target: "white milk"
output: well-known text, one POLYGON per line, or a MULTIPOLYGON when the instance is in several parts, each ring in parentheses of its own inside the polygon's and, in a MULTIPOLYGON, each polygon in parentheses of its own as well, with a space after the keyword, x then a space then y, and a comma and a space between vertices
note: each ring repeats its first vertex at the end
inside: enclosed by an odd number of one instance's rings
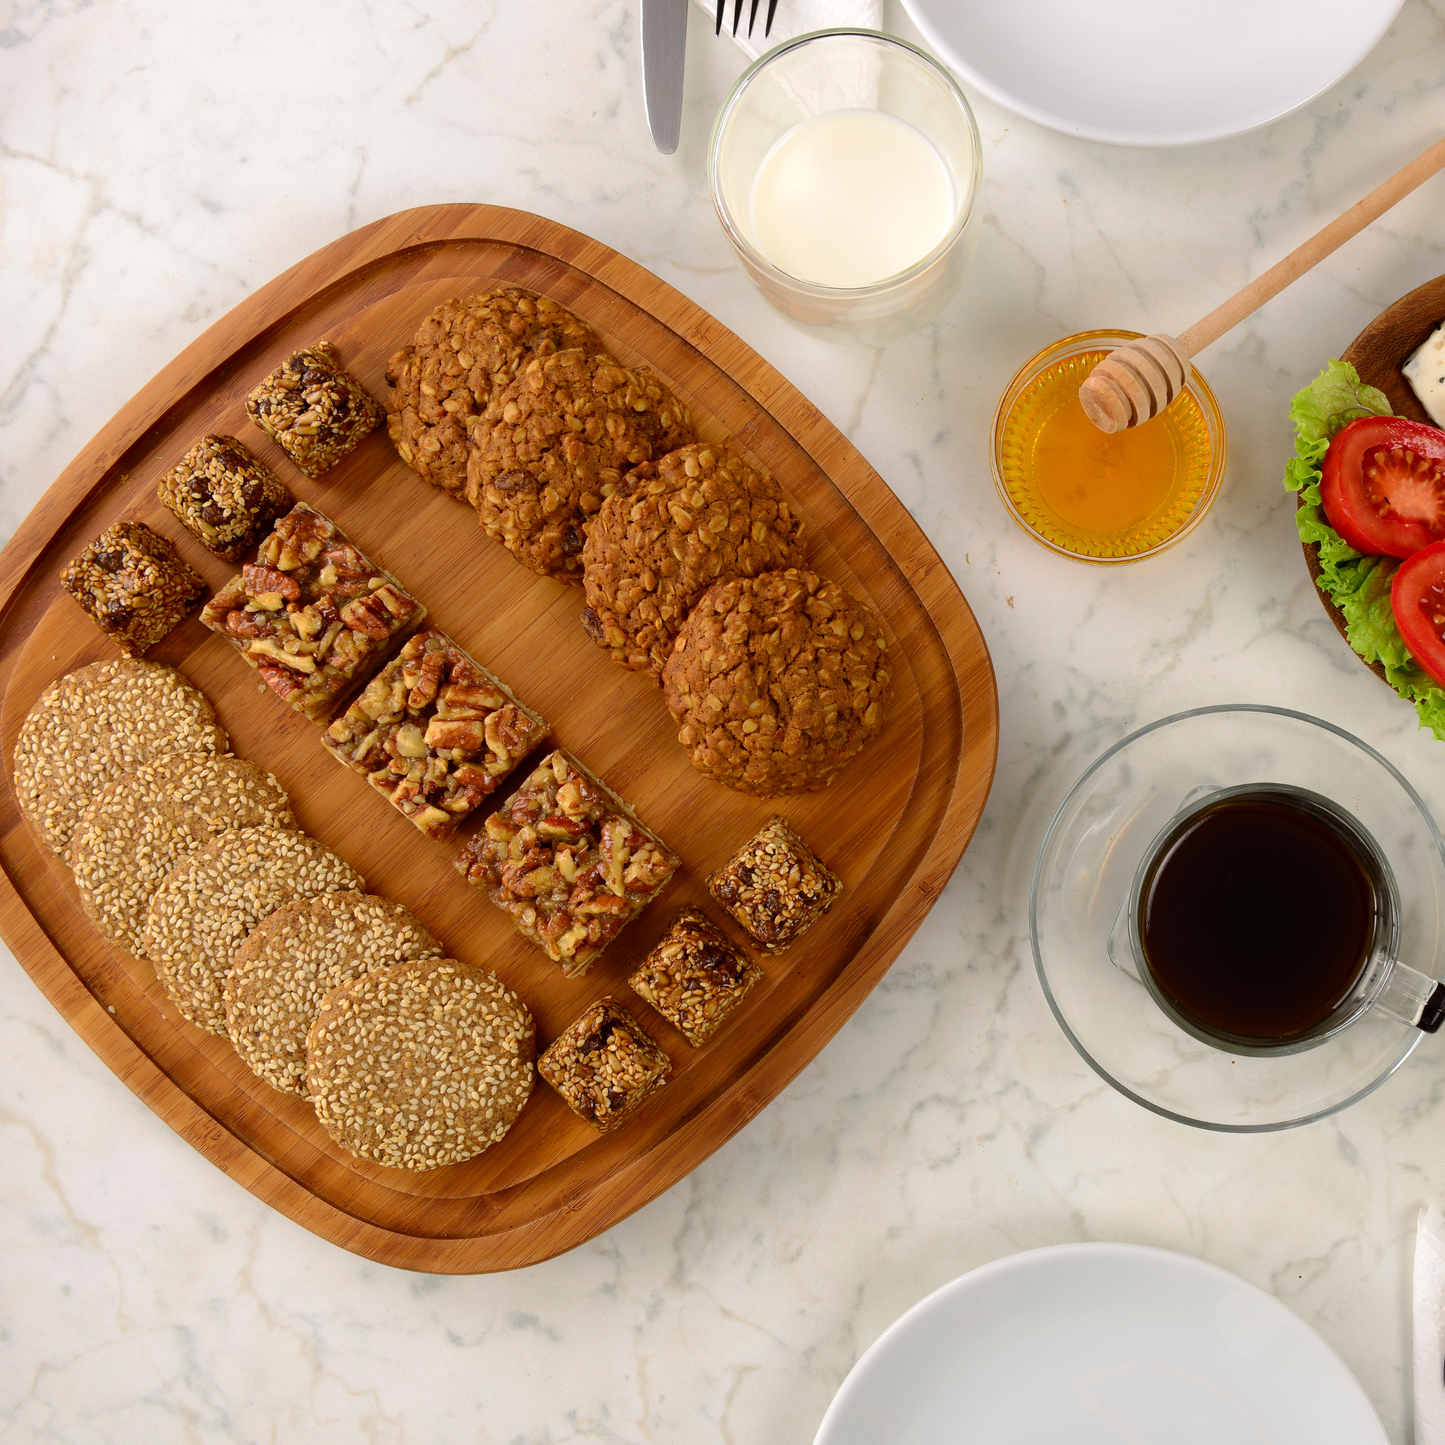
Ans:
POLYGON ((906 122, 876 109, 845 108, 819 113, 786 132, 764 156, 752 189, 753 242, 774 266, 800 280, 842 289, 868 286, 908 269, 943 240, 957 214, 953 187, 946 165, 928 138, 906 122))

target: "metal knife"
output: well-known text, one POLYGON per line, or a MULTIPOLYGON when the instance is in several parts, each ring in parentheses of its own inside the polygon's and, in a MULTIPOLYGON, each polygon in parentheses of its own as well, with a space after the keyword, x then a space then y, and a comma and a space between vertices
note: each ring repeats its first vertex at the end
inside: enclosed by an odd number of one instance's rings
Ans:
POLYGON ((646 112, 652 137, 657 148, 663 155, 676 152, 680 134, 688 8, 692 0, 642 0, 642 52, 646 112))

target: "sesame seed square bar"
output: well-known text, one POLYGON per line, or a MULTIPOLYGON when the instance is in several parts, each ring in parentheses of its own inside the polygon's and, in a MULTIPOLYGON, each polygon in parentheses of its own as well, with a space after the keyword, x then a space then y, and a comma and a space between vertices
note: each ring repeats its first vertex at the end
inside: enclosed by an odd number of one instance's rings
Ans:
POLYGON ((668 1056, 626 1011, 608 996, 591 1006, 549 1046, 537 1062, 538 1073, 579 1117, 605 1132, 618 1126, 638 1110, 666 1081, 672 1065, 668 1056))
POLYGON ((247 415, 283 449, 302 472, 315 479, 332 467, 383 421, 382 408, 343 366, 331 342, 324 340, 294 354, 252 391, 245 402, 247 415))
POLYGON ((324 744, 338 760, 360 774, 430 838, 447 838, 551 732, 546 722, 439 629, 415 634, 323 735, 324 744))
POLYGON ((281 518, 260 545, 256 564, 248 564, 207 603, 201 614, 202 623, 228 640, 279 697, 314 721, 324 720, 422 623, 426 611, 398 582, 365 556, 329 518, 302 503, 281 518))
POLYGON ((139 657, 183 620, 206 589, 205 581, 189 567, 169 539, 137 521, 123 521, 108 528, 67 566, 60 577, 63 586, 128 657, 139 657))
POLYGON ((782 816, 773 816, 743 846, 726 865, 707 880, 712 898, 729 911, 766 953, 781 953, 830 908, 842 890, 842 881, 828 869, 782 816))
POLYGON ((206 435, 158 482, 157 497, 210 551, 230 562, 238 560, 291 504, 285 485, 234 438, 224 435, 206 435))
POLYGON ((764 974, 759 964, 745 956, 699 909, 684 908, 675 922, 628 980, 633 990, 680 1030, 694 1048, 702 1046, 739 1007, 764 974))
POLYGON ((571 977, 584 973, 612 940, 663 888, 679 865, 679 859, 635 818, 625 803, 570 755, 558 749, 548 756, 464 848, 454 864, 467 880, 487 890, 494 903, 511 915, 518 931, 541 947, 571 977))

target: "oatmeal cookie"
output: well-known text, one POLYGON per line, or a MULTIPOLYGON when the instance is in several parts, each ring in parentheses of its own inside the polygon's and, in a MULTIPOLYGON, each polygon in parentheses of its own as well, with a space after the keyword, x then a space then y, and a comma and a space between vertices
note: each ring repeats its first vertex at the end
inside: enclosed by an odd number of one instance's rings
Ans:
POLYGON ((650 371, 625 369, 610 359, 574 348, 529 361, 518 376, 494 394, 476 428, 468 465, 467 497, 479 511, 483 528, 532 570, 566 581, 580 581, 586 527, 610 495, 622 488, 624 475, 634 466, 695 440, 690 413, 650 371))
POLYGON ((216 754, 226 752, 230 743, 208 700, 172 668, 136 658, 92 663, 49 684, 27 716, 15 744, 12 778, 21 812, 42 842, 54 853, 64 856, 78 820, 95 796, 121 775, 164 754, 216 754))
POLYGON ((228 1031, 239 1055, 260 1078, 280 1091, 306 1095, 306 1037, 328 993, 364 973, 410 961, 440 957, 445 950, 405 905, 378 896, 341 890, 286 905, 266 918, 237 950, 223 987, 228 1031))
POLYGON ((582 555, 587 604, 582 617, 589 634, 623 666, 661 676, 677 633, 696 600, 716 582, 803 565, 805 526, 769 473, 754 468, 727 446, 694 443, 637 466, 624 480, 624 490, 607 498, 589 529, 582 555))
POLYGON ((506 385, 525 359, 575 347, 592 354, 601 346, 589 325, 551 300, 519 287, 499 287, 444 302, 423 321, 413 344, 396 353, 388 363, 386 404, 388 433, 403 461, 423 478, 453 496, 462 496, 466 486, 467 456, 473 430, 497 385, 506 385))
POLYGON ((321 1124, 341 1147, 384 1166, 421 1171, 459 1162, 483 1152, 507 1133, 531 1095, 536 1032, 530 1012, 492 973, 457 960, 435 959, 406 963, 362 975, 328 994, 307 1038, 307 1086, 321 1124))
POLYGON ((149 903, 172 868, 226 830, 262 825, 293 831, 296 825, 287 796, 274 777, 255 764, 230 756, 168 755, 136 768, 108 786, 82 815, 71 842, 70 857, 82 907, 100 934, 141 957, 149 903))
POLYGON ((818 790, 830 784, 841 767, 879 733, 891 684, 886 655, 887 643, 878 614, 837 585, 805 570, 789 569, 717 584, 699 600, 682 628, 663 674, 664 697, 680 728, 679 737, 700 772, 743 793, 764 797, 818 790))

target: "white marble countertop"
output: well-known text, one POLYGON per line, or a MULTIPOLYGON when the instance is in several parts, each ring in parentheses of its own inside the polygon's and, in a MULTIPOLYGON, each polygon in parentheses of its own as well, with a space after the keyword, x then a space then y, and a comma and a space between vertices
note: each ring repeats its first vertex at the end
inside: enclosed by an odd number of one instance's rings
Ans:
MULTIPOLYGON (((599 237, 675 284, 765 355, 847 433, 928 530, 977 612, 998 669, 1002 731, 997 783, 976 840, 937 906, 875 994, 787 1092, 682 1184, 592 1244, 537 1268, 491 1278, 418 1277, 367 1263, 313 1237, 221 1176, 109 1075, 8 957, 0 967, 0 1427, 6 1441, 627 1441, 806 1442, 854 1359, 903 1308, 952 1276, 1014 1250, 1085 1238, 1140 1241, 1198 1254, 1270 1290, 1321 1332, 1356 1373, 1396 1442, 1409 1438, 1409 1263, 1417 1208, 1445 1196, 1445 1045, 1429 1040, 1390 1084, 1343 1116, 1277 1136, 1224 1138, 1165 1123, 1117 1096, 1080 1062, 1046 1010, 1028 951, 1025 888, 1047 815, 1086 762, 1132 727, 1179 708, 1225 700, 1268 701, 1322 713, 1383 750, 1445 815, 1445 749, 1343 647, 1311 592, 1278 476, 1290 447, 1287 398, 1386 303, 1445 269, 1439 178, 1202 358, 1232 431, 1226 489, 1203 527, 1162 562, 1095 571, 1045 553, 1007 519, 988 475, 986 431, 998 393, 1018 363, 1055 336, 1101 324, 1176 332, 1323 223, 1437 135, 1445 84, 1445 2, 1414 0, 1358 71, 1300 113, 1243 139, 1184 151, 1130 152, 1069 140, 978 102, 986 181, 981 242, 966 290, 935 326, 886 351, 834 350, 789 330, 750 289, 729 254, 706 197, 703 156, 710 120, 743 57, 693 24, 681 149, 661 158, 644 129, 635 0, 490 0, 428 7, 414 0, 182 5, 156 0, 17 0, 0 12, 0 533, 7 536, 73 454, 175 352, 262 282, 345 230, 411 205, 481 199, 532 209, 599 237)), ((895 3, 888 26, 912 33, 895 3)))

